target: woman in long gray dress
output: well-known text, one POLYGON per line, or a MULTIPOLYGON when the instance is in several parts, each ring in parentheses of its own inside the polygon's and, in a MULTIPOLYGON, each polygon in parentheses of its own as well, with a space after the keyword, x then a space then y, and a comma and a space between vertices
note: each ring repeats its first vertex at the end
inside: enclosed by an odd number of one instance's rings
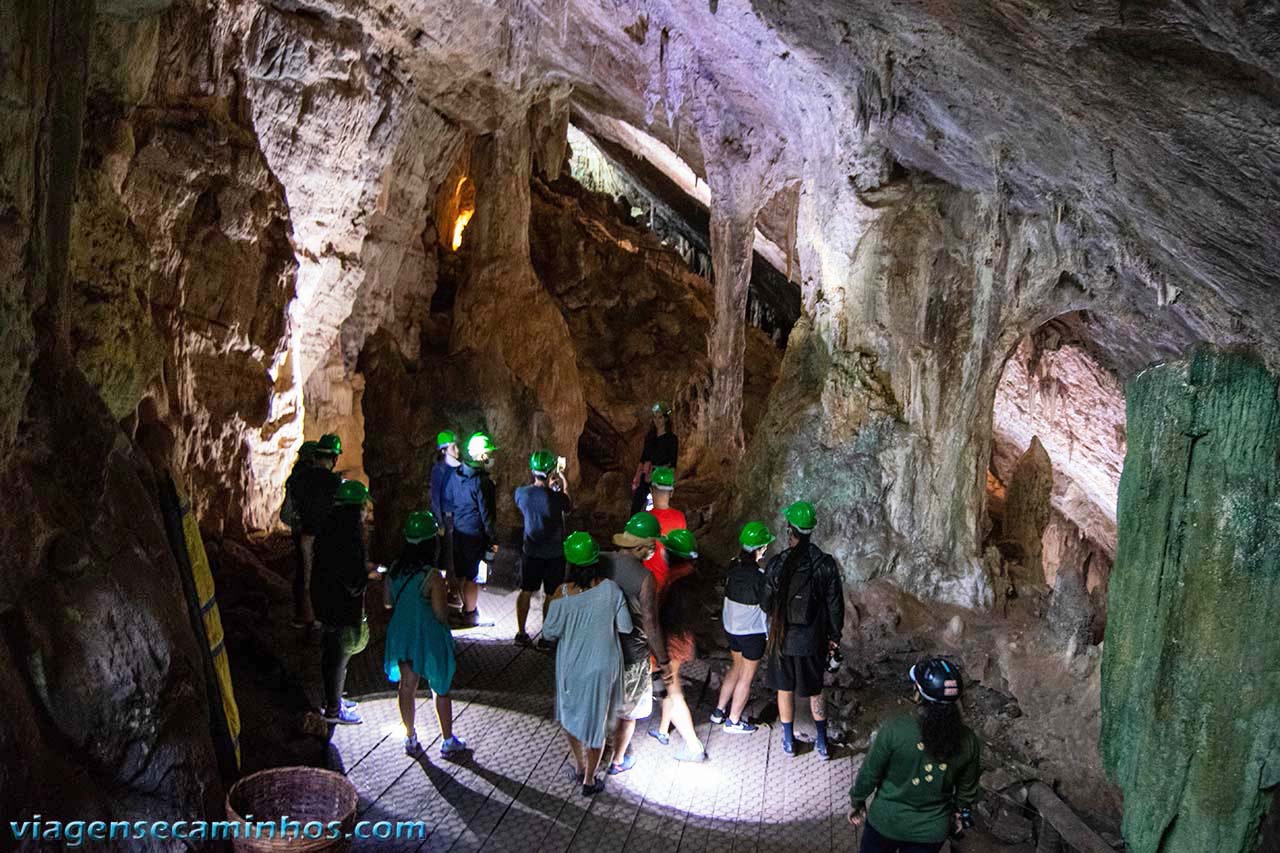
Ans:
POLYGON ((588 533, 576 531, 565 540, 564 547, 569 581, 557 589, 542 629, 544 637, 558 641, 556 653, 556 718, 568 736, 584 797, 603 791, 604 781, 596 776, 607 733, 622 701, 623 663, 618 634, 630 634, 633 624, 621 589, 611 580, 600 576, 599 549, 588 533))

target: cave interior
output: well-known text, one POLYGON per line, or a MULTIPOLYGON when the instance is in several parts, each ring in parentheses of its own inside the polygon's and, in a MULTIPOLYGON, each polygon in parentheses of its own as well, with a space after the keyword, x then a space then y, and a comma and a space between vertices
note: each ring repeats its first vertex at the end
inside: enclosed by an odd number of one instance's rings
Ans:
MULTIPOLYGON (((301 442, 341 435, 340 474, 370 487, 370 556, 394 560, 407 514, 425 506, 438 429, 494 435, 500 545, 492 586, 515 585, 521 518, 510 497, 535 449, 566 456, 573 527, 604 541, 624 523, 653 402, 668 401, 680 447, 676 498, 700 544, 710 684, 726 666, 718 586, 746 520, 779 528, 786 503, 811 500, 821 519, 814 539, 839 562, 846 597, 845 666, 831 681, 831 720, 847 733, 855 771, 877 726, 905 701, 905 668, 924 655, 946 654, 965 670, 965 713, 985 746, 978 828, 965 850, 1044 850, 1062 809, 1079 825, 1073 848, 1157 852, 1279 850, 1280 633, 1267 615, 1280 605, 1280 3, 1128 3, 714 0, 222 0, 0 0, 0 123, 5 141, 0 190, 4 525, 0 526, 0 674, 10 706, 0 726, 0 814, 93 818, 218 816, 235 775, 277 765, 332 765, 332 745, 304 721, 318 691, 313 650, 288 626, 293 546, 278 513, 301 442), (189 612, 191 560, 210 565, 241 720, 234 773, 219 748, 203 622, 189 612), (167 508, 180 507, 198 532, 202 555, 175 553, 167 508)), ((368 692, 388 689, 370 651, 368 692)))

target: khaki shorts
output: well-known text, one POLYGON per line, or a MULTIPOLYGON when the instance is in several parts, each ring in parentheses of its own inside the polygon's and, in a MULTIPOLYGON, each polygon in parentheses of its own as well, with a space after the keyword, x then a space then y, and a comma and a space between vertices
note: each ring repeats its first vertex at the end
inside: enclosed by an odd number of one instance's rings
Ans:
POLYGON ((652 713, 653 707, 652 681, 649 662, 646 660, 630 666, 624 666, 623 683, 623 698, 620 716, 627 720, 637 720, 647 718, 652 713))

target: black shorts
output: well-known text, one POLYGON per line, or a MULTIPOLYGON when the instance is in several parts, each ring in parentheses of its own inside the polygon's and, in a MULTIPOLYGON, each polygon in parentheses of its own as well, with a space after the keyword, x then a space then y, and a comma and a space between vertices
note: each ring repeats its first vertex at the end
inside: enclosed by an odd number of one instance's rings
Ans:
POLYGON ((728 639, 728 644, 731 651, 740 653, 746 661, 760 661, 764 656, 766 645, 766 634, 762 633, 743 635, 737 635, 726 632, 728 639))
POLYGON ((466 534, 455 530, 453 534, 453 567, 454 575, 457 579, 474 582, 478 576, 479 563, 484 557, 488 549, 485 537, 466 534))
POLYGON ((520 589, 525 592, 534 592, 541 588, 547 596, 551 595, 564 580, 565 572, 565 557, 542 558, 523 555, 521 565, 520 589))
POLYGON ((795 693, 802 698, 819 695, 823 688, 823 679, 826 666, 826 655, 804 656, 795 656, 782 654, 773 656, 770 660, 766 677, 767 686, 775 690, 795 693))

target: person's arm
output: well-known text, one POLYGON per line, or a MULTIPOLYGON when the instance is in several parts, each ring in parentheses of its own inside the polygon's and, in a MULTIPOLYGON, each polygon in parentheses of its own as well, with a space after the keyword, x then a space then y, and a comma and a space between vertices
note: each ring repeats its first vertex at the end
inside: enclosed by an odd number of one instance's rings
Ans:
POLYGON ((981 746, 979 740, 975 735, 969 734, 973 745, 972 753, 967 762, 959 769, 956 780, 956 787, 955 798, 957 811, 969 808, 978 798, 980 792, 979 783, 981 771, 981 746))
POLYGON ((542 627, 542 635, 549 640, 557 640, 561 638, 564 627, 562 615, 565 599, 560 595, 562 587, 556 591, 551 601, 546 618, 542 627))
POLYGON ((656 579, 649 573, 641 585, 640 600, 643 626, 651 652, 665 676, 665 671, 669 663, 666 646, 658 616, 658 600, 656 579))
POLYGON ((628 635, 634 630, 634 625, 625 598, 622 594, 621 590, 615 586, 615 624, 617 633, 624 635, 628 635))
POLYGON ((865 808, 866 800, 883 782, 893 750, 893 746, 887 725, 878 733, 850 791, 850 802, 852 811, 859 811, 865 808))
POLYGON ((447 586, 439 571, 432 571, 428 579, 431 608, 436 618, 441 624, 448 625, 447 586))
POLYGON ((760 594, 760 606, 767 616, 771 613, 774 600, 778 593, 777 588, 780 578, 782 563, 782 555, 778 554, 771 559, 766 568, 760 594))
POLYGON ((496 488, 491 478, 482 476, 480 486, 480 494, 479 511, 484 531, 490 546, 491 551, 496 550, 496 488))
POLYGON ((829 645, 838 646, 843 632, 845 604, 843 596, 843 586, 839 569, 833 558, 828 557, 827 576, 827 597, 828 635, 829 645))
POLYGON ((383 601, 384 609, 389 610, 393 608, 393 603, 391 595, 391 581, 384 577, 384 581, 382 585, 383 591, 383 601))
POLYGON ((677 435, 672 431, 671 436, 672 456, 671 467, 676 468, 678 467, 679 452, 679 440, 677 435))

